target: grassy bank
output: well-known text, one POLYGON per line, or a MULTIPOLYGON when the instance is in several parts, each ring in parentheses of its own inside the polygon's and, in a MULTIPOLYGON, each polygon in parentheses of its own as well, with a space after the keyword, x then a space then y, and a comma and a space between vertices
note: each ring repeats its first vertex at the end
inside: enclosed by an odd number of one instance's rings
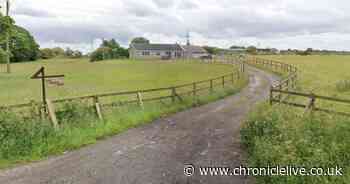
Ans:
POLYGON ((61 125, 61 129, 57 131, 54 130, 49 122, 38 119, 20 119, 16 114, 1 112, 0 115, 0 168, 6 168, 18 164, 43 159, 48 156, 62 154, 64 151, 77 149, 85 145, 92 144, 98 140, 106 137, 120 133, 128 129, 149 123, 156 119, 191 107, 196 106, 210 102, 238 92, 241 88, 245 86, 248 81, 244 80, 235 84, 235 88, 230 88, 218 90, 211 94, 206 94, 195 100, 191 97, 185 98, 183 102, 171 103, 168 101, 153 103, 145 103, 145 111, 137 106, 127 106, 114 109, 104 109, 105 121, 101 122, 95 116, 93 110, 86 107, 80 104, 66 104, 64 111, 58 113, 58 118, 61 125))
MULTIPOLYGON (((243 143, 247 148, 249 155, 249 165, 253 167, 284 166, 332 168, 337 166, 343 168, 343 176, 263 176, 257 177, 257 183, 276 184, 293 184, 297 183, 314 184, 325 184, 332 183, 341 184, 350 183, 350 118, 319 113, 307 114, 303 116, 303 110, 288 106, 280 105, 271 106, 267 104, 261 104, 255 111, 250 114, 249 119, 241 130, 242 139, 243 143)), ((350 68, 349 56, 266 56, 267 58, 295 65, 299 68, 298 90, 306 92, 312 91, 317 94, 342 98, 349 99, 349 92, 346 90, 339 91, 337 85, 340 81, 348 79, 349 75, 347 67, 350 68)), ((317 102, 317 106, 325 107, 336 110, 349 110, 349 106, 340 104, 317 102)), ((307 104, 306 98, 301 99, 297 98, 288 100, 307 104)))
POLYGON ((345 184, 350 183, 350 119, 342 117, 323 115, 319 114, 313 117, 309 116, 301 117, 293 108, 289 108, 278 106, 272 108, 267 104, 261 104, 255 111, 251 113, 249 119, 241 130, 241 134, 243 143, 247 148, 249 156, 249 166, 254 167, 281 166, 290 166, 310 168, 316 167, 325 168, 334 168, 337 166, 343 168, 343 176, 261 176, 257 177, 257 183, 262 184, 295 184, 299 183, 312 184, 345 184))

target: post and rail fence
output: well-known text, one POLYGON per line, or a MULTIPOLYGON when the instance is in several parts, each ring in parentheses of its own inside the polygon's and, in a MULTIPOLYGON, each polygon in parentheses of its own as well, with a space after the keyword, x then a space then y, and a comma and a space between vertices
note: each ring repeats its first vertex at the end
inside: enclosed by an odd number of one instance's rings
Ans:
POLYGON ((253 57, 248 57, 245 62, 247 64, 264 68, 266 68, 274 72, 282 73, 286 77, 284 77, 279 81, 275 84, 271 85, 270 90, 270 95, 269 100, 271 105, 278 104, 284 104, 286 105, 305 109, 304 113, 316 111, 346 116, 350 117, 350 113, 345 112, 341 112, 329 109, 318 107, 316 105, 316 101, 325 101, 341 103, 350 105, 350 100, 324 96, 313 94, 315 93, 309 93, 297 92, 298 69, 296 66, 276 61, 265 59, 253 57), (291 97, 300 97, 307 98, 308 103, 304 104, 293 102, 287 100, 291 97))
MULTIPOLYGON (((33 101, 29 103, 20 104, 5 106, 0 106, 0 110, 13 110, 19 112, 29 108, 32 112, 35 111, 35 114, 41 117, 48 117, 52 123, 56 130, 60 127, 55 114, 57 110, 56 105, 76 101, 88 101, 90 105, 89 106, 94 108, 97 117, 101 120, 103 120, 103 107, 117 107, 129 104, 135 104, 139 106, 143 109, 146 102, 168 100, 173 103, 177 101, 183 101, 183 96, 193 96, 194 101, 203 92, 207 91, 209 94, 215 91, 215 89, 235 86, 235 82, 239 81, 243 78, 243 74, 240 70, 236 70, 231 73, 218 77, 206 80, 193 82, 186 84, 168 87, 151 89, 146 89, 130 91, 119 92, 99 94, 76 97, 59 99, 52 100, 45 98, 45 102, 37 102, 33 101), (115 99, 102 104, 103 99, 108 97, 116 98, 120 97, 120 99, 115 99), (121 98, 126 96, 129 98, 121 98)), ((221 62, 218 64, 224 64, 232 66, 233 62, 221 62)))
POLYGON ((91 107, 95 108, 96 116, 101 120, 103 120, 103 107, 117 107, 129 104, 135 104, 139 106, 143 109, 146 102, 169 100, 173 103, 177 101, 183 101, 183 96, 193 96, 194 101, 204 90, 211 93, 218 88, 223 88, 235 85, 235 81, 239 81, 243 78, 244 70, 244 64, 246 64, 258 67, 267 68, 272 71, 287 74, 283 79, 278 81, 270 87, 270 96, 269 100, 271 105, 278 104, 282 104, 302 108, 307 112, 317 111, 348 116, 350 116, 350 114, 345 112, 339 112, 332 110, 316 107, 316 100, 324 100, 343 103, 350 104, 350 100, 339 99, 337 98, 322 96, 311 93, 305 93, 297 92, 296 89, 298 77, 298 68, 292 65, 280 62, 264 59, 248 57, 243 61, 236 58, 214 59, 207 62, 212 63, 230 65, 240 65, 240 69, 234 72, 218 77, 206 80, 193 82, 186 84, 161 88, 149 89, 99 94, 77 97, 59 99, 53 100, 47 99, 43 102, 34 102, 5 106, 0 106, 0 109, 11 110, 15 109, 28 108, 35 111, 39 116, 44 117, 48 116, 55 128, 60 128, 55 113, 55 104, 65 103, 75 101, 82 101, 86 100, 91 102, 91 107), (133 97, 126 100, 117 100, 114 102, 102 103, 102 98, 123 96, 128 95, 133 97), (302 104, 288 101, 288 97, 300 97, 309 98, 309 104, 302 104), (149 98, 144 97, 152 93, 149 98), (44 109, 49 109, 46 113, 44 109))

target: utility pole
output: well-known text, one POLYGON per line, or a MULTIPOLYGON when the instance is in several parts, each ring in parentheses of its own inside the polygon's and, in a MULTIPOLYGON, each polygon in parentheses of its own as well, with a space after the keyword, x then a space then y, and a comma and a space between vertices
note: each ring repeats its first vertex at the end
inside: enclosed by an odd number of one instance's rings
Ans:
MULTIPOLYGON (((10 44, 9 46, 10 38, 9 38, 10 36, 8 31, 6 34, 6 47, 7 59, 6 57, 7 61, 7 73, 11 73, 10 55, 10 44)), ((10 6, 10 1, 8 0, 6 2, 6 16, 9 16, 10 6)))

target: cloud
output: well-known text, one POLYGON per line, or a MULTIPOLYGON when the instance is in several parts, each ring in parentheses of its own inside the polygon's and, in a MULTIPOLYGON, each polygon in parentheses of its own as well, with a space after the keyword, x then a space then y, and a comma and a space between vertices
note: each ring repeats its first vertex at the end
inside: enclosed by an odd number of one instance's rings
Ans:
POLYGON ((174 5, 175 1, 173 0, 153 0, 154 3, 160 8, 165 8, 172 7, 174 5))
POLYGON ((55 17, 54 15, 45 10, 39 9, 32 7, 28 6, 18 5, 19 6, 15 6, 14 10, 11 13, 16 15, 32 17, 33 18, 44 18, 55 17))
POLYGON ((145 17, 158 14, 157 13, 157 7, 153 6, 153 4, 151 3, 145 3, 144 1, 132 0, 128 0, 126 1, 122 1, 124 2, 124 6, 129 14, 132 15, 134 15, 140 17, 145 17))
POLYGON ((95 38, 115 38, 123 45, 127 46, 132 37, 139 36, 148 36, 153 42, 185 42, 185 36, 188 29, 192 32, 192 43, 203 44, 212 44, 216 46, 227 47, 231 44, 242 44, 246 45, 257 44, 264 46, 285 48, 290 47, 304 48, 321 46, 327 49, 337 48, 350 50, 350 42, 338 40, 343 34, 345 41, 349 37, 350 31, 350 10, 350 2, 345 0, 339 0, 335 3, 329 0, 242 0, 142 0, 106 0, 102 1, 76 0, 66 0, 56 1, 38 0, 34 1, 26 0, 16 0, 14 4, 14 15, 17 23, 31 31, 42 44, 55 40, 57 42, 70 44, 88 43, 95 38), (337 45, 334 40, 339 41, 337 45))

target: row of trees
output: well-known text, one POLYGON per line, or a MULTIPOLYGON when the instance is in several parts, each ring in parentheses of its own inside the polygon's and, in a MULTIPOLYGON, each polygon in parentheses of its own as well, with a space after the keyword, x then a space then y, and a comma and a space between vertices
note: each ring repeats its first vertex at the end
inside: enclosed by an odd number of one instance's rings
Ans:
POLYGON ((50 59, 56 57, 62 57, 75 58, 79 58, 83 57, 83 53, 78 50, 73 50, 69 48, 66 48, 65 50, 59 47, 54 47, 56 48, 48 48, 40 49, 40 57, 43 59, 50 59))

